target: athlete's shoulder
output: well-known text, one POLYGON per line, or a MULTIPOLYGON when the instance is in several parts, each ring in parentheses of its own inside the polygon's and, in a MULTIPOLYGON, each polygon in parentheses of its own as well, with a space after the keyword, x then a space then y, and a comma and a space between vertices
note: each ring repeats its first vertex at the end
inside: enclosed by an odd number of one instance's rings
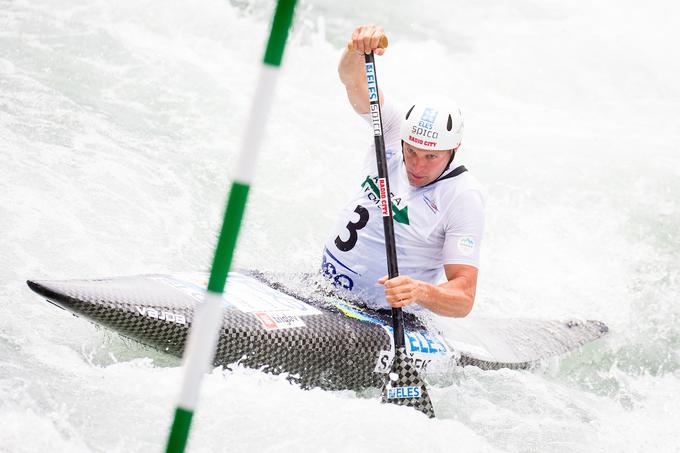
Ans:
POLYGON ((436 189, 440 192, 442 196, 451 201, 460 196, 467 193, 467 195, 478 194, 482 199, 486 199, 486 191, 484 187, 474 174, 467 167, 460 163, 456 165, 451 164, 452 170, 450 171, 454 172, 462 166, 467 169, 456 176, 442 180, 442 181, 435 184, 436 189))
POLYGON ((384 133, 387 135, 392 131, 393 135, 398 136, 400 132, 402 117, 402 111, 398 103, 391 98, 387 96, 386 97, 381 109, 384 133))
POLYGON ((461 192, 464 191, 477 191, 485 197, 486 193, 486 189, 475 175, 469 170, 461 174, 460 185, 461 192))
POLYGON ((486 213, 486 191, 477 178, 468 171, 452 179, 458 179, 457 184, 452 185, 448 192, 442 195, 442 209, 445 213, 443 217, 443 224, 448 231, 452 231, 465 232, 465 234, 473 234, 477 235, 477 243, 481 239, 486 213))

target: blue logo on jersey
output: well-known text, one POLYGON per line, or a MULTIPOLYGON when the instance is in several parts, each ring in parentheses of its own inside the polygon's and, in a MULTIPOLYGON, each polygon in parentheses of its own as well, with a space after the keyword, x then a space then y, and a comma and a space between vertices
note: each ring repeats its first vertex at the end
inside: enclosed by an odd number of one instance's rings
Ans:
POLYGON ((355 274, 357 273, 335 258, 326 248, 322 260, 321 270, 323 275, 326 279, 330 280, 333 286, 345 289, 349 291, 353 290, 354 282, 348 275, 338 272, 335 265, 328 260, 327 261, 326 254, 340 266, 355 274))
POLYGON ((427 197, 427 195, 423 195, 423 199, 428 207, 432 210, 433 213, 438 214, 439 210, 437 205, 436 202, 427 197))

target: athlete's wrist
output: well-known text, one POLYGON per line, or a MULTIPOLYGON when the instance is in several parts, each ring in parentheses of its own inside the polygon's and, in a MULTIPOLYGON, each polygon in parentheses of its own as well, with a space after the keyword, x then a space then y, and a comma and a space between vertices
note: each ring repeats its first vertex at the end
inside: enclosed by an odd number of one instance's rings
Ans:
POLYGON ((434 298, 433 295, 433 291, 437 291, 435 286, 421 280, 415 280, 415 302, 427 308, 431 303, 434 298))

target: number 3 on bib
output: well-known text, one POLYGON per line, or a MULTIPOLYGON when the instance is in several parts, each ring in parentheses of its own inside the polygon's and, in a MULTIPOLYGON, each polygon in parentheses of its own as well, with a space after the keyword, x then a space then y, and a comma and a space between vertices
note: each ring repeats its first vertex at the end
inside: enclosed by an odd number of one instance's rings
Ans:
POLYGON ((350 222, 345 226, 349 232, 349 238, 345 241, 342 240, 339 235, 335 239, 335 244, 339 250, 346 252, 354 248, 358 239, 358 231, 365 227, 367 225, 369 218, 369 213, 367 209, 360 205, 357 205, 354 212, 358 214, 359 218, 357 222, 350 222))

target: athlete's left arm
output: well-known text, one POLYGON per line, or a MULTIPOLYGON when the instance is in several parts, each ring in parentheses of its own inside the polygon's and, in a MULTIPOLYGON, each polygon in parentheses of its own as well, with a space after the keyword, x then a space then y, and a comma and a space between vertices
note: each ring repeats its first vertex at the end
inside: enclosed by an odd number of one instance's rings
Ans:
POLYGON ((379 283, 384 284, 386 300, 391 306, 396 308, 403 307, 412 303, 416 303, 439 315, 451 317, 464 317, 468 315, 473 307, 476 291, 478 271, 477 267, 461 264, 448 264, 444 265, 447 281, 439 285, 435 285, 406 276, 399 276, 388 280, 386 276, 379 280, 379 283))

